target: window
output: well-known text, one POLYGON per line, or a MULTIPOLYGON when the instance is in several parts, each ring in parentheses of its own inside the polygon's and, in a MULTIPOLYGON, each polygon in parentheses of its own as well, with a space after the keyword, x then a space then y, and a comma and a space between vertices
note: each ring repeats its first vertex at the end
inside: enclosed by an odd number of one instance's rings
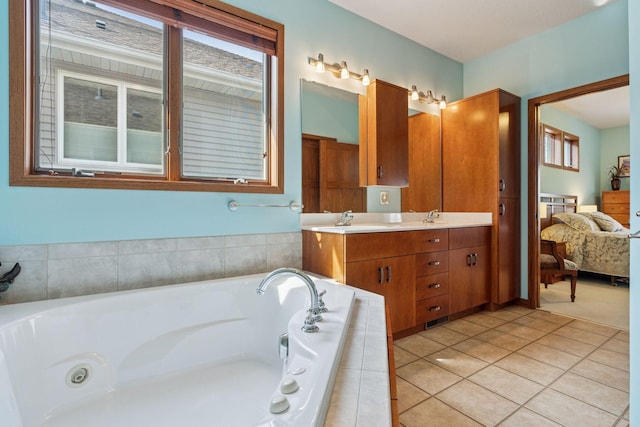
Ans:
POLYGON ((11 185, 213 191, 283 192, 283 26, 215 0, 165 0, 161 1, 139 0, 31 0, 24 2, 10 2, 10 39, 11 185))
POLYGON ((543 123, 541 132, 542 142, 543 166, 555 167, 575 171, 579 171, 579 137, 547 125, 543 123))

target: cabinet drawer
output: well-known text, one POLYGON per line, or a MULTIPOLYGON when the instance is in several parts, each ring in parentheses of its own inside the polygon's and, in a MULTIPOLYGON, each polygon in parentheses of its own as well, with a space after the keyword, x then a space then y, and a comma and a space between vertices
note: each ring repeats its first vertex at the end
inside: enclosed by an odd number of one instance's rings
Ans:
POLYGON ((630 209, 630 208, 629 204, 620 204, 606 203, 608 204, 603 204, 603 212, 608 213, 606 214, 617 213, 619 214, 624 213, 629 213, 630 209))
POLYGON ((432 275, 420 277, 416 279, 416 300, 418 301, 449 293, 449 273, 441 273, 432 275))
POLYGON ((416 302, 416 323, 425 323, 440 318, 449 314, 449 294, 438 296, 422 300, 416 302))
POLYGON ((416 277, 418 277, 440 273, 448 271, 449 260, 448 257, 448 251, 443 251, 441 252, 432 252, 417 254, 416 257, 416 277))
POLYGON ((487 226, 481 227, 455 228, 449 230, 449 249, 455 249, 479 246, 486 246, 490 245, 491 239, 491 227, 487 226))
POLYGON ((448 249, 448 239, 449 231, 446 229, 441 229, 435 230, 418 231, 414 233, 415 243, 415 253, 442 251, 448 249))
POLYGON ((612 191, 608 192, 602 192, 602 200, 603 204, 610 203, 629 203, 630 199, 629 195, 630 195, 629 191, 612 191))
POLYGON ((377 233, 350 234, 345 236, 346 247, 345 248, 345 257, 347 262, 390 257, 414 254, 414 248, 413 233, 409 232, 381 232, 377 233))

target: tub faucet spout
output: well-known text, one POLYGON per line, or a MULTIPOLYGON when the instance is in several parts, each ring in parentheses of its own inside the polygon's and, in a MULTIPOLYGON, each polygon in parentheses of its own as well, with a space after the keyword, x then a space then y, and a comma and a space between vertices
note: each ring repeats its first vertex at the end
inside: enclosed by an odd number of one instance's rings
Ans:
POLYGON ((322 320, 320 313, 321 311, 318 293, 315 284, 309 276, 300 270, 293 268, 279 268, 268 274, 260 283, 256 290, 257 294, 262 295, 270 283, 276 278, 282 275, 293 275, 298 277, 306 284, 311 296, 311 307, 307 310, 308 314, 301 329, 305 332, 317 332, 319 329, 315 322, 322 320))

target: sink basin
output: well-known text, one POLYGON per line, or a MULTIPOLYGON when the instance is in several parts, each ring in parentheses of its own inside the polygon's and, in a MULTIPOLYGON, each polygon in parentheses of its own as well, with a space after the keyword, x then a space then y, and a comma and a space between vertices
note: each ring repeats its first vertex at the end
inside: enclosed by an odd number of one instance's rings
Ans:
POLYGON ((381 230, 386 230, 394 228, 399 228, 402 226, 400 224, 394 225, 385 225, 374 224, 370 225, 361 225, 339 226, 319 226, 311 228, 315 231, 338 232, 342 232, 346 233, 351 232, 372 231, 381 230))

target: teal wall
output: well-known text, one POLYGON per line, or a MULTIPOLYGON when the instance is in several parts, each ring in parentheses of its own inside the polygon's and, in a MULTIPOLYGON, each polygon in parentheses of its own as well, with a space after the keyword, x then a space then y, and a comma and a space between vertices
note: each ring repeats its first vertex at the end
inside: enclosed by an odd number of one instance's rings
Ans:
MULTIPOLYGON (((629 126, 622 126, 603 130, 601 138, 601 190, 611 190, 610 179, 608 172, 611 166, 618 164, 618 156, 630 155, 630 145, 629 126)), ((621 190, 629 190, 630 186, 630 178, 621 178, 621 190)))
POLYGON ((345 61, 356 72, 368 67, 372 78, 378 78, 405 87, 417 86, 454 99, 462 97, 462 65, 348 12, 327 1, 301 0, 271 0, 267 2, 248 0, 233 0, 226 2, 285 24, 285 193, 281 195, 261 195, 220 193, 68 189, 13 187, 8 186, 8 0, 0 0, 0 171, 0 245, 33 244, 260 233, 298 231, 300 225, 298 215, 286 209, 245 208, 233 213, 226 209, 228 199, 235 199, 240 203, 267 203, 288 204, 291 200, 301 201, 301 146, 300 79, 314 80, 354 92, 362 91, 362 85, 354 80, 342 81, 326 73, 318 75, 308 63, 308 58, 323 52, 326 62, 345 61))
POLYGON ((597 204, 600 190, 601 166, 600 156, 601 130, 549 105, 545 105, 541 109, 540 117, 542 123, 546 124, 579 137, 580 145, 579 172, 571 171, 545 166, 540 166, 540 192, 571 195, 577 195, 580 204, 597 204))

